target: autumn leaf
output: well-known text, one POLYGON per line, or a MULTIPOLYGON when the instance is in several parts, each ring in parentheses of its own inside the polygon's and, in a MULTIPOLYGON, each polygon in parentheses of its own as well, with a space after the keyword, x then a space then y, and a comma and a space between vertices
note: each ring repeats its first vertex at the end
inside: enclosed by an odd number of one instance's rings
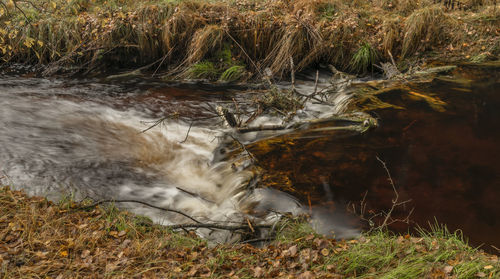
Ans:
POLYGON ((252 269, 253 271, 253 276, 257 278, 259 278, 263 276, 264 274, 264 270, 260 267, 256 267, 252 269))
POLYGON ((329 250, 325 248, 324 248, 321 250, 321 254, 326 257, 327 256, 329 255, 329 250))

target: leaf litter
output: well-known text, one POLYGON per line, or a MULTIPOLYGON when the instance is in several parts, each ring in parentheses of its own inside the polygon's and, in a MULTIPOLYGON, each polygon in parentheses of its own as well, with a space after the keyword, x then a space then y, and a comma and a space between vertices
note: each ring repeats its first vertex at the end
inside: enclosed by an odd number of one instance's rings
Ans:
POLYGON ((497 278, 500 274, 500 264, 497 256, 488 254, 468 246, 451 235, 440 237, 437 233, 418 236, 393 236, 386 232, 371 233, 354 240, 336 241, 311 233, 300 236, 292 231, 297 228, 292 224, 280 230, 294 237, 286 241, 282 239, 260 247, 244 244, 225 244, 213 245, 198 237, 191 231, 174 232, 147 219, 110 206, 81 209, 81 204, 70 201, 55 203, 40 197, 28 197, 21 191, 15 191, 5 187, 0 189, 0 278, 194 278, 330 278, 363 277, 379 278, 385 276, 396 278, 426 277, 431 278, 497 278))

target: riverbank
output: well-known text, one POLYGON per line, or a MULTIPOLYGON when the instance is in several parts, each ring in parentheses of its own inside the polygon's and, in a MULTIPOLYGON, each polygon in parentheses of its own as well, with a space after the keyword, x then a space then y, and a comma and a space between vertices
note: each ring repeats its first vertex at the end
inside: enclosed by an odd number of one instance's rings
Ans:
POLYGON ((373 1, 364 0, 352 1, 327 0, 305 1, 222 1, 172 1, 158 0, 138 1, 122 0, 100 1, 67 1, 63 0, 23 1, 8 0, 0 6, 0 58, 3 64, 20 63, 43 65, 44 75, 68 72, 83 74, 116 74, 116 71, 135 70, 134 74, 143 72, 171 79, 206 79, 214 81, 239 81, 271 75, 276 78, 287 76, 292 69, 291 57, 294 71, 331 64, 341 71, 362 75, 380 71, 376 66, 393 58, 401 71, 435 61, 447 63, 464 62, 481 62, 498 59, 500 52, 500 7, 494 0, 432 1, 381 0, 373 1))
POLYGON ((290 221, 280 224, 276 238, 269 246, 259 248, 245 244, 226 244, 214 246, 197 237, 191 232, 175 232, 152 223, 149 219, 110 207, 100 206, 82 208, 82 204, 67 199, 55 204, 40 197, 27 197, 24 193, 4 187, 0 192, 0 277, 5 278, 178 278, 200 277, 221 278, 267 278, 271 277, 288 278, 343 278, 348 277, 383 278, 496 278, 500 273, 500 262, 497 257, 472 248, 463 242, 459 233, 450 233, 436 226, 431 233, 422 232, 419 236, 404 235, 400 236, 379 232, 366 234, 355 240, 335 241, 313 234, 311 229, 303 223, 290 221))

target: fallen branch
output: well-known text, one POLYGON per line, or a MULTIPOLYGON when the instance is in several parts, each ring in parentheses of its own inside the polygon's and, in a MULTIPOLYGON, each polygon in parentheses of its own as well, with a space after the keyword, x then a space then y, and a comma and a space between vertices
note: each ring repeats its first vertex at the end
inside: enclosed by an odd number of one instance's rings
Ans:
MULTIPOLYGON (((165 226, 168 228, 173 229, 177 229, 198 228, 205 228, 216 229, 233 231, 237 230, 250 229, 250 225, 233 225, 235 226, 227 225, 216 224, 206 223, 198 223, 196 224, 181 224, 171 225, 165 226)), ((256 228, 271 228, 271 225, 253 225, 254 230, 256 228)))
POLYGON ((281 125, 261 125, 259 126, 255 126, 247 127, 237 128, 237 131, 240 133, 244 133, 260 131, 272 131, 283 130, 287 129, 287 126, 281 125))
POLYGON ((156 209, 164 211, 176 213, 185 217, 199 224, 201 224, 201 222, 190 216, 182 212, 177 210, 159 207, 142 201, 134 200, 102 200, 94 203, 90 205, 76 208, 76 209, 81 210, 89 209, 105 203, 137 203, 156 209))

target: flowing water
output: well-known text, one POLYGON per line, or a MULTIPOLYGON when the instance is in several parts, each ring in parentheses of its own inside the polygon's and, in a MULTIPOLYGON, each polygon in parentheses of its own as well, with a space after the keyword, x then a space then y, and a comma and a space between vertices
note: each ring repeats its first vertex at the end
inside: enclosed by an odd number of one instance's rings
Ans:
MULTIPOLYGON (((336 237, 353 237, 364 224, 348 212, 354 208, 358 213, 361 199, 368 214, 387 210, 394 195, 385 171, 377 157, 386 163, 402 200, 413 200, 395 209, 394 218, 403 218, 414 207, 410 225, 398 222, 390 227, 395 230, 403 231, 436 219, 454 229, 461 228, 474 244, 484 243, 499 246, 500 212, 499 158, 500 87, 498 69, 460 68, 455 75, 406 84, 389 90, 376 91, 364 90, 374 86, 361 83, 350 90, 334 93, 329 100, 330 105, 310 103, 294 117, 296 121, 328 116, 348 110, 367 112, 378 118, 379 127, 364 133, 347 129, 328 129, 332 125, 339 125, 338 121, 325 122, 314 126, 280 132, 255 132, 242 135, 239 139, 255 157, 256 163, 262 173, 259 181, 246 156, 244 166, 240 167, 242 152, 219 154, 229 146, 223 136, 228 130, 212 110, 218 105, 234 108, 235 101, 241 111, 251 111, 252 91, 204 85, 169 85, 155 80, 137 79, 108 81, 92 80, 43 79, 18 75, 0 76, 0 183, 23 189, 31 195, 44 195, 55 200, 71 192, 78 199, 89 197, 96 199, 132 199, 184 212, 201 221, 241 222, 247 218, 263 223, 275 220, 273 212, 312 213, 317 229, 324 234, 334 230, 336 237), (168 116, 166 120, 154 128, 144 131, 159 119, 168 116)), ((124 206, 136 213, 145 215, 162 224, 185 223, 191 221, 176 213, 168 213, 130 202, 124 206)), ((229 241, 233 236, 224 232, 212 233, 207 230, 198 230, 200 234, 218 241, 229 241)), ((297 86, 302 91, 312 91, 314 78, 304 76, 297 86)), ((255 125, 280 123, 279 117, 263 116, 254 121, 255 125)))
MULTIPOLYGON (((243 221, 249 218, 258 223, 272 222, 277 217, 268 211, 300 212, 302 207, 295 198, 277 190, 250 187, 255 180, 255 172, 234 168, 231 159, 225 160, 216 158, 213 152, 221 142, 220 136, 229 129, 221 124, 220 117, 212 112, 216 105, 232 105, 237 101, 242 111, 246 109, 245 103, 252 98, 247 91, 216 88, 192 85, 174 86, 157 81, 140 79, 115 81, 47 79, 14 75, 3 75, 0 79, 0 183, 24 190, 31 195, 43 195, 55 200, 70 194, 77 200, 84 198, 144 201, 155 206, 181 211, 201 222, 221 222, 230 224, 243 221), (149 129, 161 117, 168 117, 161 124, 149 129)), ((190 219, 172 212, 168 213, 135 203, 120 204, 136 213, 146 215, 161 224, 192 223, 190 219)), ((216 233, 201 229, 198 233, 217 241, 230 241, 233 235, 223 232, 216 233)), ((255 122, 270 123, 278 121, 278 117, 263 117, 255 122)))

